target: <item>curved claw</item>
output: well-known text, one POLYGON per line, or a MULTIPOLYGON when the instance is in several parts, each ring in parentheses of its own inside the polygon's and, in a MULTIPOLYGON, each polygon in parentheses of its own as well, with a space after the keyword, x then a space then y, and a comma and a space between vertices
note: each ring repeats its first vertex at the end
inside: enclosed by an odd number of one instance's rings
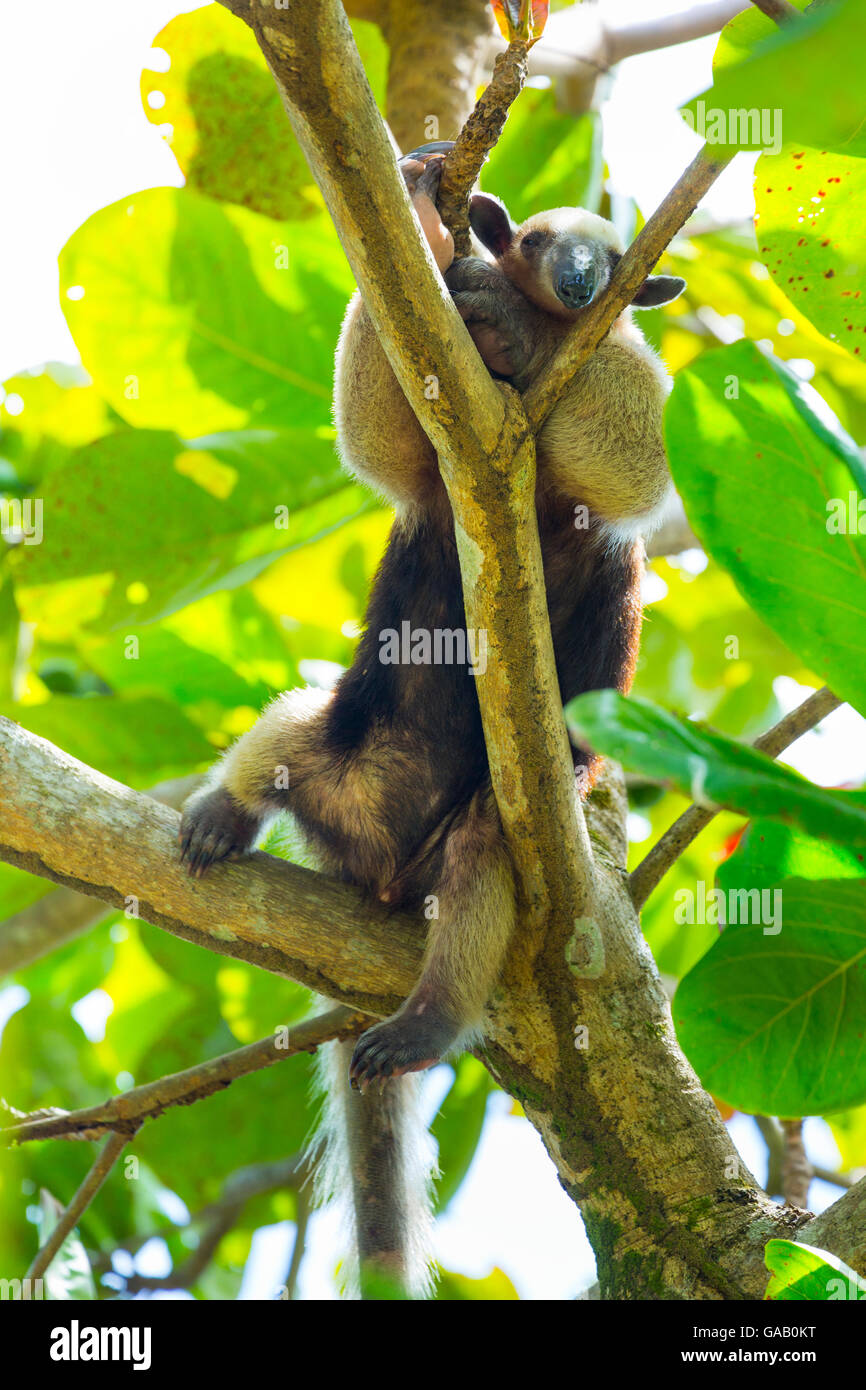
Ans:
POLYGON ((435 1066, 454 1041, 456 1030, 441 1014, 430 1009, 422 1014, 398 1014, 366 1031, 357 1042, 348 1072, 353 1089, 365 1092, 369 1086, 378 1081, 384 1086, 388 1079, 435 1066))
POLYGON ((240 807, 221 786, 210 791, 196 794, 184 807, 178 837, 181 862, 186 864, 189 876, 200 878, 212 864, 229 859, 236 859, 251 851, 258 833, 260 821, 240 807))

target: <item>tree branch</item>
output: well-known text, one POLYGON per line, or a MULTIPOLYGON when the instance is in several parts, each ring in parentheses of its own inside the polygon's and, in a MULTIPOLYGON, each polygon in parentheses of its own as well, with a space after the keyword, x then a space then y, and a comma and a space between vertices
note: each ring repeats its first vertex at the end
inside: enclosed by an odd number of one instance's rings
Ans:
POLYGON ((801 12, 788 0, 752 0, 753 5, 779 26, 783 26, 801 19, 801 12))
POLYGON ((782 1194, 787 1203, 805 1210, 808 1206, 808 1196, 813 1170, 805 1149, 802 1130, 802 1119, 780 1120, 783 1143, 783 1151, 781 1169, 782 1194))
POLYGON ((127 1142, 129 1136, 113 1134, 107 1140, 75 1195, 60 1217, 54 1229, 43 1246, 38 1251, 27 1272, 26 1280, 34 1281, 42 1277, 81 1216, 100 1190, 127 1142))
POLYGON ((523 87, 527 74, 528 44, 517 39, 497 56, 492 77, 444 161, 438 198, 438 207, 443 220, 454 236, 455 257, 468 256, 471 252, 471 243, 468 210, 469 194, 491 149, 499 139, 510 107, 523 87))
MULTIPOLYGON (((58 887, 0 924, 0 978, 23 968, 85 933, 111 913, 112 908, 65 887, 58 887)), ((147 794, 166 805, 178 808, 201 781, 199 774, 167 781, 152 788, 147 794)))
POLYGON ((425 141, 456 138, 474 106, 478 87, 486 80, 491 62, 489 44, 495 26, 489 0, 387 0, 379 5, 377 18, 389 48, 387 111, 389 124, 402 151, 408 151, 425 141))
POLYGON ((256 33, 295 132, 331 214, 381 342, 403 390, 436 449, 454 515, 468 626, 487 633, 488 669, 477 685, 492 775, 503 826, 532 923, 572 923, 584 913, 591 872, 591 852, 578 805, 549 628, 534 496, 534 447, 516 392, 493 384, 421 239, 339 0, 322 0, 314 6, 297 6, 290 13, 257 5, 252 9, 256 33), (429 400, 428 378, 438 380, 438 400, 429 400))
POLYGON ((0 717, 0 775, 4 797, 0 842, 0 858, 134 914, 198 945, 284 975, 334 999, 377 1016, 389 1016, 410 991, 417 977, 423 949, 423 923, 403 913, 387 914, 353 888, 260 852, 240 864, 217 865, 204 880, 190 880, 179 862, 176 840, 179 818, 174 811, 99 774, 9 720, 0 717))
MULTIPOLYGON (((629 880, 630 891, 636 908, 640 909, 666 872, 718 812, 696 805, 691 805, 666 831, 632 873, 629 880)), ((811 695, 799 706, 781 719, 775 726, 755 740, 753 747, 774 759, 806 732, 813 728, 842 703, 826 686, 811 695)))
POLYGON ((55 1109, 17 1117, 13 1124, 0 1127, 0 1142, 8 1145, 52 1138, 93 1140, 111 1132, 129 1136, 135 1133, 145 1119, 153 1119, 172 1106, 191 1104, 227 1088, 234 1080, 303 1052, 311 1052, 326 1041, 357 1036, 372 1020, 360 1011, 340 1007, 300 1023, 284 1034, 270 1035, 244 1047, 114 1096, 102 1104, 71 1112, 55 1109))

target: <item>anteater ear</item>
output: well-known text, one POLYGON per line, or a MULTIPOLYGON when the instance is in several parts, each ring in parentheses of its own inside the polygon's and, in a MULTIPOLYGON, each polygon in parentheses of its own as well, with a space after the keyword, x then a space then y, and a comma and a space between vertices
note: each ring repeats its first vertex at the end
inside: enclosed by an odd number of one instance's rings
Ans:
POLYGON ((502 203, 491 195, 480 193, 473 195, 470 200, 470 224, 473 231, 486 247, 497 257, 501 257, 508 249, 512 241, 516 229, 502 203))
POLYGON ((632 301, 632 305, 637 308, 647 308, 658 307, 671 302, 677 298, 686 289, 686 282, 681 277, 662 275, 655 275, 647 278, 632 301))

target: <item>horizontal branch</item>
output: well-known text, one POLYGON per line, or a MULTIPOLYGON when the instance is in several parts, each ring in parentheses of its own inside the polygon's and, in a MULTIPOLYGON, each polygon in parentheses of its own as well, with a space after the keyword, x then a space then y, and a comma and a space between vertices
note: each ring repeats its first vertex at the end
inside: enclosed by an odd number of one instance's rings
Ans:
POLYGON ((191 1104, 227 1088, 234 1080, 303 1052, 312 1052, 324 1042, 355 1036, 372 1021, 363 1012, 339 1007, 301 1023, 281 1034, 267 1036, 249 1045, 117 1095, 103 1103, 71 1112, 56 1109, 17 1117, 14 1123, 0 1127, 0 1143, 8 1145, 53 1138, 93 1140, 107 1133, 133 1134, 145 1119, 152 1119, 174 1106, 191 1104))
MULTIPOLYGON (((667 830, 630 875, 629 888, 636 908, 640 909, 666 872, 718 812, 692 804, 667 830)), ((774 726, 755 740, 753 747, 774 758, 806 732, 813 728, 843 702, 824 686, 786 715, 774 726)))
MULTIPOLYGON (((0 923, 0 978, 23 968, 90 930, 113 911, 112 907, 64 887, 57 887, 17 913, 0 923)), ((171 779, 149 789, 147 794, 164 804, 178 809, 202 780, 198 774, 186 777, 171 779)))
POLYGON ((4 795, 0 835, 0 859, 108 903, 198 945, 291 978, 331 998, 377 1016, 389 1016, 413 987, 420 964, 426 923, 401 913, 386 914, 356 889, 258 851, 240 864, 216 865, 204 880, 191 880, 180 864, 176 841, 179 819, 175 811, 106 777, 5 718, 0 718, 0 779, 4 795))

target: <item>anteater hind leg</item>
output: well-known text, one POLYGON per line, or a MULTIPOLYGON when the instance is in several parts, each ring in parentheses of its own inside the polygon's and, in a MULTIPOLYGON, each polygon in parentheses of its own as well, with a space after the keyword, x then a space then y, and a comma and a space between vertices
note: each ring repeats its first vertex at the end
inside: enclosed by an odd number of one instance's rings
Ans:
POLYGON ((438 1062, 446 1052, 467 1041, 477 1028, 485 1004, 501 969, 514 925, 516 912, 513 874, 491 790, 479 791, 466 813, 450 832, 445 846, 443 868, 435 892, 439 918, 432 920, 420 980, 399 1012, 365 1032, 356 1045, 350 1069, 351 1084, 362 1091, 376 1079, 422 1070, 438 1062))
POLYGON ((325 707, 332 693, 318 690, 295 690, 279 696, 268 707, 254 726, 229 749, 222 761, 215 766, 204 785, 184 805, 178 841, 190 875, 201 876, 214 862, 237 858, 252 850, 266 821, 281 810, 289 809, 293 785, 314 773, 325 757, 319 731, 325 707))

